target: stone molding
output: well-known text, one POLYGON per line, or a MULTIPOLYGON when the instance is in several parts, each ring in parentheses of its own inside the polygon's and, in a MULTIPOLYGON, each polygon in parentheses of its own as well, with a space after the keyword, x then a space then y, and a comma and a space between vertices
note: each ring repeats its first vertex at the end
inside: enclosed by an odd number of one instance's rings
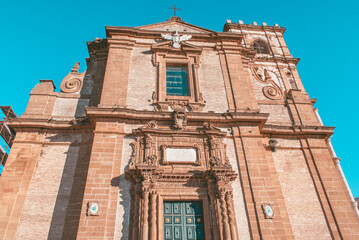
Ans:
POLYGON ((191 111, 197 112, 202 111, 205 105, 205 102, 202 97, 199 86, 199 82, 197 70, 200 66, 200 55, 202 52, 202 48, 183 42, 181 44, 181 48, 173 48, 171 41, 166 41, 161 43, 151 45, 152 57, 152 63, 157 69, 157 73, 156 89, 153 95, 153 104, 156 111, 167 111, 170 109, 174 110, 191 111), (166 66, 169 64, 181 64, 187 66, 188 85, 189 95, 187 96, 170 96, 166 94, 166 66))
POLYGON ((229 23, 226 23, 224 26, 223 30, 224 32, 229 31, 232 29, 241 29, 261 31, 265 30, 266 31, 274 31, 279 33, 284 34, 284 33, 286 29, 285 27, 273 26, 264 26, 248 24, 229 23))

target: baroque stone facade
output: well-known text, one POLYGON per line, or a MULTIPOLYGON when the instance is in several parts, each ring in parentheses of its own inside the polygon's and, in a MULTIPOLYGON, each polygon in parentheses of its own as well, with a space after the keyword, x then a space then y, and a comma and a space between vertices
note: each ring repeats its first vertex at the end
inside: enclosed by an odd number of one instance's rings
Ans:
POLYGON ((18 119, 13 119, 9 124, 17 133, 4 173, 0 178, 1 209, 0 239, 174 239, 175 234, 192 234, 197 239, 231 240, 248 239, 359 239, 358 211, 329 139, 335 128, 323 126, 312 100, 305 91, 296 68, 299 59, 292 57, 283 38, 285 27, 226 22, 223 32, 217 32, 189 24, 178 17, 173 17, 165 22, 137 27, 106 27, 106 39, 97 39, 87 43, 90 56, 87 60, 87 70, 79 74, 79 62, 62 81, 59 93, 51 80, 42 80, 33 88, 25 113, 18 119), (168 66, 185 68, 187 93, 182 95, 168 95, 168 66), (201 209, 191 215, 179 215, 185 223, 172 219, 182 226, 172 229, 167 206, 184 203, 188 206, 194 201, 201 209), (186 226, 199 226, 190 233, 186 226))

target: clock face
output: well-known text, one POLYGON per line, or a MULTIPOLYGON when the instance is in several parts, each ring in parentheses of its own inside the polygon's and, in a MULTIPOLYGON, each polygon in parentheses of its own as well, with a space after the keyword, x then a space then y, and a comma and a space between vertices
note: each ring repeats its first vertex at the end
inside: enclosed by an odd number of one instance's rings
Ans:
POLYGON ((270 207, 272 206, 266 205, 265 207, 265 211, 266 213, 269 217, 273 217, 273 215, 274 213, 272 208, 270 207))
POLYGON ((98 213, 98 209, 99 209, 98 203, 92 203, 90 207, 90 210, 91 214, 97 214, 98 213))

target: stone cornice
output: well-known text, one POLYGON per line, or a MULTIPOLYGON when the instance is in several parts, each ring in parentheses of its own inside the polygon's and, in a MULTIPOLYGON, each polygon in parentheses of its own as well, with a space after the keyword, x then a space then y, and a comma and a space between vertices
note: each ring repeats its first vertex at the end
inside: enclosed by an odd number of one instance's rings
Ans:
POLYGON ((279 136, 283 135, 292 136, 296 136, 300 138, 303 137, 313 136, 325 139, 328 139, 334 132, 335 127, 317 126, 289 126, 267 125, 267 124, 261 129, 261 133, 266 134, 270 134, 273 138, 274 136, 272 135, 279 136))
MULTIPOLYGON (((90 131, 94 130, 95 122, 100 121, 132 123, 143 124, 153 120, 167 123, 173 121, 172 116, 173 112, 140 111, 124 108, 104 108, 88 107, 86 110, 88 118, 80 119, 75 119, 71 121, 48 119, 22 118, 12 119, 8 122, 8 126, 12 128, 17 132, 31 130, 35 131, 42 130, 58 130, 81 131, 90 131)), ((265 124, 269 114, 265 113, 235 112, 224 113, 200 112, 188 112, 187 115, 188 126, 201 126, 203 122, 214 123, 219 127, 252 126, 259 126, 261 134, 267 134, 279 136, 295 136, 299 137, 314 136, 318 138, 328 139, 334 132, 335 127, 317 126, 284 126, 265 124)))
POLYGON ((191 29, 194 29, 201 32, 210 33, 215 32, 215 31, 198 26, 191 24, 182 20, 180 17, 176 16, 177 17, 172 16, 172 17, 164 22, 157 23, 146 25, 135 27, 137 29, 149 29, 163 26, 167 26, 172 24, 176 24, 188 27, 191 29))
POLYGON ((230 30, 231 29, 241 29, 259 31, 264 31, 262 30, 269 31, 274 31, 279 32, 283 35, 286 30, 286 28, 284 27, 268 26, 264 26, 248 24, 229 23, 226 23, 224 26, 223 31, 226 32, 230 30))
POLYGON ((288 63, 292 63, 296 65, 297 65, 300 60, 299 58, 288 57, 276 56, 268 55, 266 56, 255 56, 254 61, 263 62, 279 62, 288 63))
MULTIPOLYGON (((165 111, 142 111, 124 108, 102 107, 103 108, 95 107, 87 107, 86 112, 88 117, 91 122, 95 122, 99 119, 106 119, 106 121, 119 121, 120 118, 123 122, 137 121, 141 121, 145 122, 153 120, 160 121, 171 121, 173 120, 172 116, 173 112, 165 111)), ((267 119, 269 114, 265 113, 249 112, 231 112, 225 113, 203 112, 188 112, 187 117, 188 125, 197 125, 196 122, 200 125, 204 122, 216 123, 218 127, 222 125, 226 127, 234 125, 248 125, 263 126, 267 119)))
POLYGON ((70 121, 66 120, 62 120, 34 118, 26 118, 22 117, 17 119, 12 119, 8 122, 8 126, 15 130, 17 132, 21 131, 25 129, 31 129, 36 131, 41 130, 48 129, 55 130, 84 130, 86 131, 92 128, 86 118, 82 119, 75 119, 70 121))
MULTIPOLYGON (((115 26, 117 27, 106 26, 106 36, 108 39, 117 38, 116 36, 122 36, 143 38, 156 39, 162 39, 161 34, 168 33, 168 31, 159 31, 139 29, 131 27, 125 27, 115 26)), ((192 37, 190 41, 202 41, 217 42, 223 40, 240 42, 244 36, 238 33, 218 32, 212 32, 210 33, 190 33, 192 37)), ((185 35, 189 33, 183 32, 185 35)))

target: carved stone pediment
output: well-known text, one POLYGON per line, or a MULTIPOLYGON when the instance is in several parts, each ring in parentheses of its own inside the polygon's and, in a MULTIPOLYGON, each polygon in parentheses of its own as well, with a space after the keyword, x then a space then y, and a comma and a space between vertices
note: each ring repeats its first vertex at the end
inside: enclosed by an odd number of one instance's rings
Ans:
POLYGON ((161 102, 158 102, 154 103, 155 109, 157 111, 169 111, 177 109, 179 109, 183 111, 194 112, 201 112, 203 109, 205 105, 201 96, 200 98, 202 102, 192 102, 188 100, 178 99, 173 99, 161 102))

